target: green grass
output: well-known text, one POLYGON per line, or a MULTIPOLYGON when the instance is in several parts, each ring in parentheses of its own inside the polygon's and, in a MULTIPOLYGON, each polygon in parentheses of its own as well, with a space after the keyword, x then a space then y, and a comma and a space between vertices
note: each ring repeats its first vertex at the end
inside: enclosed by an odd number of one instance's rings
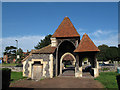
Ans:
POLYGON ((66 65, 66 67, 70 67, 70 65, 66 65))
POLYGON ((12 63, 2 63, 2 66, 16 66, 18 64, 12 63))
POLYGON ((118 73, 116 72, 101 72, 99 77, 95 78, 95 80, 97 80, 103 84, 105 88, 118 88, 116 77, 117 74, 118 76, 118 73))
POLYGON ((23 79, 27 77, 23 77, 22 72, 11 72, 11 82, 14 82, 20 79, 23 79))

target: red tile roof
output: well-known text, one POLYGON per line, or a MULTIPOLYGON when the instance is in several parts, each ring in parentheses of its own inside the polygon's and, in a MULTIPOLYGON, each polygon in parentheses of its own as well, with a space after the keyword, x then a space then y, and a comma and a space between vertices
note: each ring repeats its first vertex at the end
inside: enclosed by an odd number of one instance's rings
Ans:
POLYGON ((96 47, 96 46, 86 33, 85 33, 82 38, 78 46, 74 51, 75 52, 84 52, 97 51, 101 51, 97 48, 99 47, 96 47))
POLYGON ((46 54, 50 53, 54 53, 54 52, 56 48, 57 47, 51 47, 51 44, 49 45, 37 50, 32 50, 32 53, 37 53, 41 54, 48 53, 46 54))
POLYGON ((56 47, 51 47, 51 44, 49 45, 37 50, 31 50, 31 51, 28 56, 23 59, 22 62, 23 62, 27 59, 33 54, 50 54, 55 52, 56 47))
POLYGON ((52 36, 53 37, 80 37, 80 36, 76 30, 72 23, 68 17, 65 17, 64 19, 55 32, 52 36))

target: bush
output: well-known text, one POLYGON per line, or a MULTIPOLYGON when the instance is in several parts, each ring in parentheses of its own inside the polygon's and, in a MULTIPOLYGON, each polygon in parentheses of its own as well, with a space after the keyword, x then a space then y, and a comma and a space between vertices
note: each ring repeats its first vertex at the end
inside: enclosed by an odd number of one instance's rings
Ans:
POLYGON ((11 69, 5 68, 3 68, 2 71, 2 89, 5 89, 9 87, 11 78, 11 69))
POLYGON ((116 77, 119 90, 120 90, 120 75, 117 75, 116 77))

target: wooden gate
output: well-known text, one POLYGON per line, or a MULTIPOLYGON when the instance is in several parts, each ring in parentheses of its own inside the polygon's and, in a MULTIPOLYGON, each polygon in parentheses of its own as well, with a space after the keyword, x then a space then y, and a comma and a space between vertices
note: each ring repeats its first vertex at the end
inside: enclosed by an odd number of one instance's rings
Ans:
POLYGON ((33 65, 32 75, 32 79, 35 79, 40 80, 42 78, 43 72, 43 65, 35 65, 37 64, 33 65))

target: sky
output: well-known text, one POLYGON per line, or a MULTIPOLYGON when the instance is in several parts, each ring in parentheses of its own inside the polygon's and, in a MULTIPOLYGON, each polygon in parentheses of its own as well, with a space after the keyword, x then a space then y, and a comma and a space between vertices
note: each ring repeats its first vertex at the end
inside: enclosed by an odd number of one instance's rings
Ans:
POLYGON ((92 39, 96 46, 100 45, 105 44, 109 46, 117 46, 118 44, 118 3, 116 2, 78 2, 75 3, 71 2, 72 3, 66 2, 61 2, 57 3, 53 2, 15 2, 3 2, 2 5, 2 52, 4 52, 5 47, 8 46, 16 46, 16 41, 14 40, 18 40, 18 48, 22 48, 25 52, 28 50, 34 49, 34 46, 36 46, 40 40, 44 38, 45 36, 49 34, 53 34, 60 24, 66 15, 67 16, 68 16, 73 24, 80 35, 80 40, 85 32, 86 33, 87 33, 91 39, 92 39))

